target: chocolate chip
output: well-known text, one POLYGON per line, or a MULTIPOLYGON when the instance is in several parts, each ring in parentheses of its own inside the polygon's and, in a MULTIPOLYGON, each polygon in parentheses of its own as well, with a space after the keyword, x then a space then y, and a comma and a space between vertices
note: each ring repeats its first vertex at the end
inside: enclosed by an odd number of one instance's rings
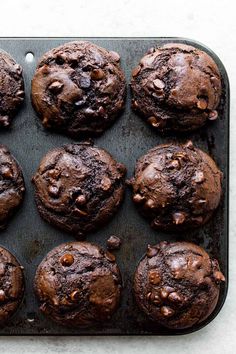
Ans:
POLYGON ((208 203, 207 202, 207 200, 205 199, 200 199, 196 202, 201 205, 208 203))
POLYGON ((106 191, 110 189, 112 184, 111 180, 107 177, 104 177, 101 181, 101 188, 106 191))
POLYGON ((162 306, 161 309, 161 313, 164 314, 162 315, 166 317, 170 317, 174 315, 174 310, 168 306, 162 306))
POLYGON ((145 199, 144 197, 139 194, 135 194, 133 197, 133 201, 138 204, 139 203, 143 202, 145 199))
POLYGON ((180 302, 182 301, 182 297, 176 292, 171 292, 168 297, 168 299, 172 302, 180 302))
POLYGON ((157 293, 153 292, 154 293, 150 292, 147 295, 147 299, 156 305, 160 305, 162 302, 161 298, 160 297, 157 293))
POLYGON ((6 298, 5 293, 3 290, 0 290, 0 302, 4 302, 6 298))
POLYGON ((137 109, 139 107, 137 101, 133 100, 132 103, 132 107, 133 109, 137 109))
POLYGON ((56 186, 51 185, 50 187, 49 185, 48 191, 49 195, 54 198, 57 198, 58 197, 60 193, 60 189, 56 186))
POLYGON ((121 239, 118 237, 114 235, 110 236, 106 243, 107 244, 107 248, 111 250, 115 250, 120 248, 121 244, 121 239))
POLYGON ((215 88, 216 86, 217 88, 219 81, 216 77, 212 76, 210 79, 210 80, 215 88))
POLYGON ((16 96, 18 96, 20 98, 24 99, 25 93, 23 90, 19 90, 16 92, 16 96))
POLYGON ((1 172, 2 176, 7 179, 11 179, 13 176, 13 174, 11 170, 8 166, 3 166, 0 172, 1 172))
POLYGON ((199 98, 197 102, 197 107, 201 110, 205 110, 207 108, 208 102, 207 103, 206 99, 203 98, 199 98))
POLYGON ((91 78, 94 80, 100 80, 104 78, 105 74, 103 70, 101 69, 94 69, 91 73, 91 78))
POLYGON ((80 298, 80 291, 78 290, 74 290, 76 291, 73 291, 70 295, 71 300, 74 301, 78 301, 80 298))
POLYGON ((23 70, 22 71, 22 67, 18 64, 15 64, 14 67, 15 70, 18 75, 21 75, 23 70))
POLYGON ((160 295, 162 299, 166 299, 169 295, 169 292, 165 289, 164 288, 160 290, 160 295))
POLYGON ((205 180, 204 173, 201 171, 196 171, 194 177, 191 179, 196 183, 201 183, 205 180))
POLYGON ((50 123, 49 120, 47 116, 44 116, 42 119, 43 124, 48 127, 50 127, 50 123))
POLYGON ((100 116, 103 116, 107 113, 106 112, 103 106, 101 106, 98 108, 98 112, 100 116))
POLYGON ((173 215, 173 223, 177 224, 175 225, 183 224, 186 218, 185 213, 181 212, 175 212, 173 215))
POLYGON ((114 60, 117 62, 121 61, 120 60, 120 56, 117 52, 113 51, 111 51, 109 52, 111 56, 113 59, 114 60))
POLYGON ((124 173, 126 173, 126 169, 125 165, 121 163, 117 163, 117 165, 116 166, 118 171, 123 174, 124 173))
POLYGON ((184 145, 184 147, 185 147, 191 150, 194 150, 194 146, 191 140, 187 141, 184 145))
POLYGON ((74 260, 74 259, 73 255, 68 253, 69 254, 64 254, 60 259, 61 264, 66 267, 71 266, 73 264, 74 260))
POLYGON ((208 119, 212 121, 216 120, 218 117, 218 112, 216 110, 212 110, 209 114, 208 119))
POLYGON ((4 126, 5 127, 9 126, 10 122, 10 120, 9 116, 5 115, 6 116, 0 116, 0 125, 4 126))
POLYGON ((141 69, 141 68, 139 65, 133 69, 132 72, 132 76, 135 77, 138 75, 141 69))
POLYGON ((178 95, 178 90, 174 89, 172 89, 171 93, 173 97, 177 97, 178 95))
POLYGON ((51 299, 51 300, 54 306, 58 306, 59 304, 58 296, 57 298, 56 296, 51 299))
POLYGON ((151 258, 157 255, 158 251, 159 250, 155 247, 151 247, 153 246, 148 245, 147 249, 146 254, 148 258, 151 258))
POLYGON ((63 88, 64 84, 59 81, 54 81, 53 84, 52 82, 48 88, 51 92, 56 93, 62 92, 61 91, 63 88))
POLYGON ((76 205, 81 206, 79 205, 84 205, 86 203, 86 199, 84 195, 79 195, 76 199, 75 201, 76 205))
POLYGON ((155 79, 153 82, 153 84, 156 89, 160 89, 161 90, 165 87, 165 83, 161 80, 159 79, 155 79))
POLYGON ((148 199, 145 204, 145 208, 150 209, 156 208, 155 207, 155 203, 152 199, 148 199))
POLYGON ((148 118, 147 121, 147 122, 153 126, 155 128, 161 127, 162 125, 162 120, 157 120, 159 119, 154 116, 152 116, 148 118))
POLYGON ((167 166, 167 168, 174 169, 180 169, 181 166, 179 160, 172 160, 167 166))
POLYGON ((107 253, 106 251, 104 255, 105 257, 105 258, 111 262, 115 262, 116 258, 115 255, 107 251, 107 253))
MULTIPOLYGON (((149 273, 149 279, 150 283, 154 285, 158 285, 161 281, 161 278, 159 272, 157 270, 153 269, 154 270, 150 270, 149 273)), ((156 250, 156 254, 157 254, 157 250, 155 249, 156 250)))
POLYGON ((60 175, 60 171, 59 171, 55 169, 51 170, 49 170, 48 173, 49 177, 53 179, 57 180, 60 175))
POLYGON ((159 100, 164 98, 165 94, 163 90, 155 89, 155 92, 152 93, 152 96, 158 98, 159 100))
POLYGON ((215 279, 215 280, 220 282, 221 281, 225 281, 225 278, 223 274, 221 274, 223 273, 219 271, 215 271, 213 274, 213 275, 215 279))

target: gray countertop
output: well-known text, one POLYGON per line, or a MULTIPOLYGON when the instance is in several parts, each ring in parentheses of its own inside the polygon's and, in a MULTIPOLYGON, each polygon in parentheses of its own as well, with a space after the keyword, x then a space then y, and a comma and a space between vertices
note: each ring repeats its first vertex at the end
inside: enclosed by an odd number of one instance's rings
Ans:
POLYGON ((9 2, 5 2, 0 5, 1 20, 0 25, 0 36, 7 36, 110 36, 158 36, 177 36, 195 39, 209 46, 220 58, 224 64, 229 75, 231 87, 231 123, 230 132, 231 136, 230 221, 230 270, 229 291, 225 305, 215 320, 202 330, 186 336, 172 337, 52 337, 0 337, 0 348, 1 354, 22 353, 98 353, 141 353, 146 350, 150 353, 184 353, 198 354, 203 350, 205 354, 212 353, 235 353, 236 341, 236 281, 236 238, 234 234, 236 227, 236 219, 233 214, 236 207, 236 142, 236 123, 234 119, 236 108, 234 97, 236 93, 236 26, 234 6, 234 0, 223 1, 199 0, 195 2, 180 0, 176 1, 166 0, 162 2, 147 0, 141 3, 136 0, 122 0, 118 1, 110 0, 90 1, 86 0, 66 1, 59 0, 34 2, 29 0, 21 1, 13 0, 9 2))

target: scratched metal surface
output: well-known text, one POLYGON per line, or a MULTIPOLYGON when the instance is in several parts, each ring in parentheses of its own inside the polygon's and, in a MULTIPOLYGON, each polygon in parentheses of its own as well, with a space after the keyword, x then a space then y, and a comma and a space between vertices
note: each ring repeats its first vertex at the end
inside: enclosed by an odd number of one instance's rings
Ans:
POLYGON ((217 314, 223 305, 227 291, 227 284, 222 288, 219 301, 216 309, 210 318, 201 325, 188 330, 177 331, 161 328, 148 321, 140 312, 135 305, 132 294, 132 280, 136 265, 144 253, 148 244, 155 244, 162 240, 169 240, 186 239, 197 243, 205 248, 210 254, 218 259, 224 274, 228 275, 228 196, 229 136, 229 85, 227 75, 222 64, 215 54, 195 42, 174 38, 97 39, 93 38, 87 39, 110 50, 117 51, 121 56, 121 64, 125 72, 128 85, 131 70, 150 47, 171 41, 186 42, 202 48, 212 55, 219 66, 223 80, 224 91, 221 102, 219 119, 198 131, 184 136, 160 136, 148 127, 144 121, 133 113, 130 108, 130 95, 129 88, 126 103, 126 108, 123 114, 108 131, 94 140, 97 145, 106 149, 119 161, 125 163, 128 169, 128 178, 132 175, 136 159, 149 149, 164 142, 179 141, 185 141, 190 138, 196 146, 206 151, 213 157, 224 174, 223 188, 224 194, 220 206, 211 221, 201 229, 185 232, 180 235, 168 234, 152 230, 146 221, 137 212, 131 200, 131 193, 127 188, 125 201, 117 214, 110 223, 101 230, 88 236, 87 240, 105 247, 106 240, 110 234, 119 235, 123 241, 121 249, 115 252, 117 256, 117 262, 121 270, 124 285, 121 304, 111 321, 90 329, 73 329, 61 327, 46 319, 39 313, 38 306, 33 290, 33 281, 36 268, 39 263, 52 248, 64 242, 74 240, 73 236, 60 231, 45 223, 40 217, 35 206, 31 178, 44 154, 49 150, 57 146, 75 141, 62 135, 50 133, 44 130, 31 105, 30 96, 31 80, 35 70, 36 64, 42 54, 52 48, 76 38, 28 38, 13 38, 0 39, 0 48, 10 53, 23 68, 26 96, 25 103, 9 129, 0 131, 0 143, 7 145, 22 167, 27 191, 23 205, 11 221, 7 229, 0 233, 0 244, 10 250, 19 260, 25 268, 26 288, 24 300, 18 312, 0 331, 0 335, 83 335, 104 335, 149 334, 164 335, 189 333, 198 329, 210 322, 217 314), (34 60, 29 63, 24 59, 27 52, 34 53, 34 60))

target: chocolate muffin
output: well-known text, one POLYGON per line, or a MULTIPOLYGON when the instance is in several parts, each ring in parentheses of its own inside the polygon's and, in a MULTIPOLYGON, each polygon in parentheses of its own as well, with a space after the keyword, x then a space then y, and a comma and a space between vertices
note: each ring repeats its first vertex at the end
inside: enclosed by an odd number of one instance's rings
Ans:
POLYGON ((12 57, 7 53, 1 50, 0 53, 0 93, 1 91, 0 100, 0 127, 6 127, 10 124, 12 119, 18 110, 20 106, 24 99, 24 84, 22 74, 22 69, 20 65, 16 63, 12 57))
POLYGON ((24 283, 23 268, 9 251, 2 247, 0 247, 0 327, 15 313, 19 306, 22 300, 24 292, 24 283))
POLYGON ((35 196, 38 209, 42 217, 51 224, 56 226, 65 231, 71 232, 78 237, 88 232, 96 230, 107 223, 117 210, 121 203, 124 193, 124 181, 126 170, 124 165, 116 162, 109 153, 100 148, 91 146, 88 142, 79 144, 71 144, 60 147, 48 152, 42 160, 33 180, 35 187, 35 196))
POLYGON ((142 115, 152 127, 160 131, 192 131, 204 125, 209 120, 215 120, 218 116, 217 108, 219 104, 221 95, 221 76, 218 67, 212 58, 206 53, 199 49, 188 45, 177 43, 170 43, 157 48, 151 48, 147 54, 143 57, 137 67, 133 69, 132 74, 131 85, 133 97, 132 105, 133 109, 142 115))
POLYGON ((46 53, 39 62, 36 72, 32 81, 32 101, 35 108, 41 118, 44 127, 67 134, 74 137, 78 137, 82 134, 96 135, 102 133, 114 120, 119 114, 124 107, 125 93, 125 77, 119 63, 121 57, 115 52, 107 50, 89 42, 79 41, 64 44, 46 53))
POLYGON ((104 252, 99 246, 86 242, 69 242, 61 245, 53 249, 40 264, 37 270, 35 278, 35 291, 40 303, 40 308, 44 315, 48 315, 51 319, 64 326, 83 327, 93 326, 98 323, 108 321, 119 305, 121 290, 121 279, 119 269, 115 261, 115 256, 108 252, 104 252))
POLYGON ((148 247, 146 254, 139 264, 136 271, 134 281, 134 292, 137 304, 144 313, 152 320, 166 327, 174 329, 184 329, 200 323, 206 319, 214 310, 219 297, 220 285, 225 279, 223 275, 220 271, 218 262, 214 259, 210 259, 209 255, 200 247, 194 244, 186 242, 161 242, 160 244, 148 247))
POLYGON ((4 229, 9 219, 22 202, 25 190, 24 181, 22 172, 21 168, 17 162, 11 154, 7 147, 0 145, 0 229, 4 229))
POLYGON ((208 221, 219 204, 222 192, 221 184, 223 175, 209 155, 201 150, 194 147, 190 140, 184 145, 180 145, 170 144, 160 145, 150 150, 142 157, 137 161, 134 178, 130 182, 133 189, 133 200, 142 214, 149 219, 153 228, 169 231, 180 231, 184 229, 191 229, 203 225, 208 221))

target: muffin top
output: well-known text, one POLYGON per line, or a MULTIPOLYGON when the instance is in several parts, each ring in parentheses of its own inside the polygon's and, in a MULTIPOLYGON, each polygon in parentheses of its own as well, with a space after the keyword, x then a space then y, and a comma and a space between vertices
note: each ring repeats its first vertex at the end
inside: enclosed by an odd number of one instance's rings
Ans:
POLYGON ((9 251, 2 247, 0 247, 0 324, 2 325, 6 320, 10 318, 12 314, 16 311, 20 304, 21 303, 24 291, 24 282, 23 269, 13 255, 9 251))
POLYGON ((85 327, 94 325, 99 322, 108 320, 117 308, 119 304, 121 289, 121 280, 120 273, 113 254, 104 251, 99 247, 93 244, 86 242, 69 242, 52 249, 38 267, 35 278, 35 291, 41 305, 40 307, 41 311, 55 321, 62 325, 78 327, 85 327))
POLYGON ((5 228, 8 220, 11 216, 15 210, 20 204, 22 202, 25 190, 23 175, 20 167, 17 162, 11 154, 7 147, 0 145, 0 229, 5 228))
POLYGON ((189 131, 194 130, 204 125, 207 120, 214 120, 218 117, 218 113, 217 109, 220 101, 221 93, 221 76, 218 67, 212 58, 206 53, 199 49, 188 45, 177 43, 170 43, 157 48, 151 48, 147 54, 141 60, 137 67, 133 69, 132 74, 131 85, 133 97, 132 107, 144 117, 153 128, 162 131, 189 131))
POLYGON ((4 127, 9 126, 11 120, 20 106, 24 99, 24 84, 22 74, 22 69, 20 65, 16 63, 12 57, 7 53, 3 51, 0 51, 0 90, 1 94, 0 99, 0 127, 4 127))
POLYGON ((226 279, 220 271, 218 263, 215 259, 210 259, 209 255, 200 247, 194 244, 186 242, 162 242, 155 246, 149 246, 145 255, 139 264, 136 271, 134 281, 134 292, 137 303, 141 309, 149 318, 166 327, 176 329, 181 329, 190 327, 203 321, 212 313, 217 303, 219 295, 220 283, 226 279))
POLYGON ((71 144, 60 147, 50 151, 44 156, 36 173, 33 179, 35 190, 36 202, 41 216, 50 223, 68 232, 72 232, 76 237, 91 231, 97 229, 102 226, 111 218, 118 208, 123 198, 124 190, 124 179, 126 171, 125 166, 115 161, 109 153, 102 149, 85 143, 79 144, 71 144))
POLYGON ((153 228, 169 231, 178 231, 203 225, 208 221, 212 214, 219 204, 222 192, 221 181, 222 183, 222 174, 211 157, 201 150, 194 147, 190 140, 185 145, 167 144, 158 146, 150 150, 136 162, 135 175, 131 182, 133 190, 133 200, 143 215, 149 219, 153 228))
POLYGON ((107 50, 89 42, 81 41, 77 41, 64 44, 44 54, 38 64, 32 83, 32 101, 35 108, 42 120, 43 126, 76 137, 82 134, 94 135, 102 133, 112 122, 121 111, 124 105, 125 93, 125 77, 119 63, 120 57, 117 53, 107 50))

